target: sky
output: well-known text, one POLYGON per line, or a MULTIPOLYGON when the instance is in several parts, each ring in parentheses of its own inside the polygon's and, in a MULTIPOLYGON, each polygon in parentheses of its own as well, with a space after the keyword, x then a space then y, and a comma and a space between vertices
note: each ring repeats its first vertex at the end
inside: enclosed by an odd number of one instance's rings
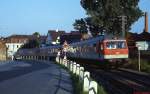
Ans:
MULTIPOLYGON (((49 29, 50 30, 56 30, 56 29, 60 30, 64 30, 68 32, 72 30, 74 30, 72 24, 74 23, 75 19, 85 18, 86 17, 86 13, 80 4, 80 0, 0 0, 0 36, 5 36, 3 37, 9 36, 13 34, 27 34, 27 35, 35 33, 33 32, 38 32, 42 35, 46 35, 49 29)), ((140 32, 143 30, 144 26, 144 20, 145 19, 141 18, 132 26, 132 30, 130 31, 136 32, 140 32)), ((150 0, 140 0, 139 6, 143 11, 147 11, 150 16, 150 1, 150 0)), ((150 22, 150 17, 149 18, 149 24, 150 22)), ((150 23, 149 26, 150 28, 150 23)))
MULTIPOLYGON (((148 18, 149 26, 148 24, 149 28, 149 33, 150 31, 150 0, 140 0, 139 4, 139 8, 144 12, 148 12, 148 18)), ((135 22, 132 26, 130 31, 134 32, 135 33, 139 33, 143 32, 144 26, 144 17, 140 17, 142 18, 139 18, 139 20, 135 22)))

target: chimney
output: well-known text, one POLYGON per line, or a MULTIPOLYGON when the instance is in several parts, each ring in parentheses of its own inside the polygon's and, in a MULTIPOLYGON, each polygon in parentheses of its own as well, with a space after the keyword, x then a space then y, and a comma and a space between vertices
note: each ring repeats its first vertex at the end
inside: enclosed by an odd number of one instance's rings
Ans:
POLYGON ((148 32, 148 14, 149 13, 145 12, 145 32, 148 32))

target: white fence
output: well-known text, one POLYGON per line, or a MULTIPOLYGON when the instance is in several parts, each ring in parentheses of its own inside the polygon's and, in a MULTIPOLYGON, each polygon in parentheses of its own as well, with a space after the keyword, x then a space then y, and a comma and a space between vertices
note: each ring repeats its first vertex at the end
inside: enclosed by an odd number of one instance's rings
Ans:
POLYGON ((81 66, 75 62, 69 60, 68 61, 66 57, 64 58, 60 58, 58 55, 56 58, 56 62, 66 67, 74 74, 78 76, 80 81, 83 82, 83 90, 84 92, 88 92, 88 94, 97 94, 98 90, 98 86, 97 82, 91 80, 90 76, 90 72, 86 71, 84 71, 84 67, 81 66))

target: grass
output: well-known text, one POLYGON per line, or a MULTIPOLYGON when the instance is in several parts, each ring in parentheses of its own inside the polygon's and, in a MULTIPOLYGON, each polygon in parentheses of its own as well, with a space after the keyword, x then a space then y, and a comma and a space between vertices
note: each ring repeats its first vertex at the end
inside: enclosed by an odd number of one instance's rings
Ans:
POLYGON ((82 90, 83 91, 82 83, 83 84, 76 75, 75 75, 70 72, 72 80, 73 80, 74 94, 83 94, 82 90))
POLYGON ((107 94, 103 87, 103 86, 98 85, 98 94, 107 94))
MULTIPOLYGON (((140 61, 141 67, 141 71, 144 72, 150 73, 150 61, 149 61, 145 59, 141 59, 140 61)), ((138 63, 138 58, 132 58, 134 59, 129 59, 129 63, 127 67, 128 68, 136 70, 138 70, 138 66, 139 68, 138 63)))
MULTIPOLYGON (((73 82, 74 90, 74 94, 88 94, 88 92, 84 92, 83 89, 83 82, 80 81, 78 76, 76 76, 76 75, 71 73, 72 77, 71 75, 73 82)), ((96 94, 107 94, 103 87, 103 86, 98 85, 98 93, 96 94)))

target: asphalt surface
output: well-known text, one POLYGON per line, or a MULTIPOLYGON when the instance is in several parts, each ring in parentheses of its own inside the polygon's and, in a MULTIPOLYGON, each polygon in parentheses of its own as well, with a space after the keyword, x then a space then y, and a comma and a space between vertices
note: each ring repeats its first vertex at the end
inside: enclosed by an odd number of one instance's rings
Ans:
POLYGON ((0 66, 0 94, 73 94, 72 80, 71 79, 69 73, 65 70, 59 67, 59 66, 52 62, 46 62, 28 61, 9 61, 11 62, 1 63, 0 66))

